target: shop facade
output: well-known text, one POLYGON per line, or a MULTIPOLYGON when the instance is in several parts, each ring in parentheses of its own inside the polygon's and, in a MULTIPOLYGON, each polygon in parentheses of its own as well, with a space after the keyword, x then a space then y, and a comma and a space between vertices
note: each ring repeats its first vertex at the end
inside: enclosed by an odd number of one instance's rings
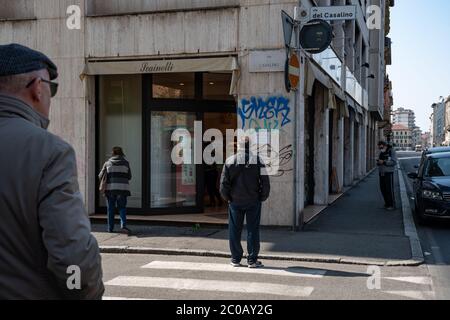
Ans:
POLYGON ((204 166, 200 164, 174 165, 170 159, 174 143, 171 139, 172 132, 179 127, 201 137, 208 128, 215 128, 223 132, 228 129, 279 130, 280 137, 277 161, 278 173, 270 177, 272 189, 270 197, 263 207, 262 224, 273 226, 301 226, 305 219, 304 212, 307 206, 328 205, 334 195, 342 192, 345 186, 351 186, 374 167, 375 142, 377 138, 377 116, 369 109, 367 75, 354 61, 364 59, 369 49, 368 33, 358 21, 335 29, 338 35, 353 34, 360 48, 351 61, 337 36, 332 48, 319 55, 301 55, 301 90, 286 92, 284 75, 285 49, 280 15, 281 9, 293 15, 297 1, 198 1, 197 5, 187 5, 185 1, 174 1, 168 7, 148 1, 106 2, 73 0, 83 12, 81 30, 69 30, 66 25, 66 7, 52 5, 53 1, 43 1, 30 17, 0 22, 0 43, 17 42, 45 52, 60 66, 61 91, 53 102, 50 130, 70 142, 77 152, 80 187, 90 214, 105 212, 104 201, 98 193, 98 172, 113 146, 122 145, 130 162, 133 176, 131 184, 130 213, 145 215, 203 213, 208 200, 205 194, 204 166), (200 131, 195 128, 199 120, 202 124, 200 131))

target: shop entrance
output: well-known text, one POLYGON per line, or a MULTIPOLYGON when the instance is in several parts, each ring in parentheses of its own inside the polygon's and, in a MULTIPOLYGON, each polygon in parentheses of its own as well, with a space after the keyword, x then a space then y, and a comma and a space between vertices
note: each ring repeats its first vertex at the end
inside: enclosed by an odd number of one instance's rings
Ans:
MULTIPOLYGON (((196 213, 224 211, 225 207, 219 206, 220 202, 217 198, 215 203, 211 203, 207 186, 211 186, 211 170, 216 170, 217 174, 214 185, 218 189, 219 178, 223 165, 207 166, 203 164, 174 164, 171 157, 173 148, 178 142, 172 141, 172 133, 177 129, 185 129, 191 133, 193 150, 195 121, 202 121, 203 132, 211 128, 219 129, 225 138, 226 129, 237 129, 236 103, 234 97, 229 95, 231 80, 231 73, 168 73, 166 74, 101 76, 97 78, 97 93, 99 109, 97 115, 97 172, 109 156, 109 151, 114 145, 123 147, 131 167, 133 178, 130 185, 132 195, 129 200, 129 213, 147 215, 196 213)), ((97 194, 97 212, 106 212, 104 198, 97 194)))

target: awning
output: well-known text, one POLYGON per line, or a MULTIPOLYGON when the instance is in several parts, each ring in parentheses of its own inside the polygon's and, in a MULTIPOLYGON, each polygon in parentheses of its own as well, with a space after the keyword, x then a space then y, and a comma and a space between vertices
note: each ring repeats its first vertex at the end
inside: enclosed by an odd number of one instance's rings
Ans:
POLYGON ((103 61, 87 62, 82 75, 81 76, 82 80, 86 75, 109 75, 132 74, 170 73, 204 72, 231 72, 239 70, 238 62, 236 57, 222 57, 218 58, 179 59, 149 60, 121 61, 103 61))
POLYGON ((308 63, 307 73, 306 92, 307 95, 312 96, 313 91, 314 83, 316 80, 323 84, 326 88, 331 88, 331 81, 327 75, 316 66, 313 62, 309 60, 308 63))
POLYGON ((342 117, 349 118, 350 116, 349 110, 347 104, 343 101, 339 99, 336 99, 339 111, 340 117, 342 117))
POLYGON ((337 106, 336 95, 335 95, 333 87, 328 90, 328 108, 331 109, 336 110, 337 108, 337 106))
POLYGON ((133 74, 171 73, 206 72, 221 72, 232 73, 232 77, 229 95, 236 95, 238 90, 238 82, 240 78, 240 72, 237 57, 222 57, 218 58, 179 59, 151 60, 117 61, 88 61, 80 77, 83 81, 86 75, 110 75, 133 74))
POLYGON ((356 111, 355 103, 353 99, 351 97, 347 96, 346 97, 345 102, 346 100, 346 105, 350 107, 356 111))
POLYGON ((345 94, 344 90, 339 87, 335 82, 331 81, 332 86, 334 93, 340 100, 345 101, 345 94))

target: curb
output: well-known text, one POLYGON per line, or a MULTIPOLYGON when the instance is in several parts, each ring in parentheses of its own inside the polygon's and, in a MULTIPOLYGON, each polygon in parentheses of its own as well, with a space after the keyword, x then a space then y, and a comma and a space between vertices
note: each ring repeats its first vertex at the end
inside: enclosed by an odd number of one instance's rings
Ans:
MULTIPOLYGON (((327 263, 353 265, 395 267, 412 267, 421 265, 425 262, 420 242, 412 215, 404 180, 400 168, 398 171, 401 197, 404 228, 405 235, 409 238, 412 256, 411 260, 402 260, 382 261, 359 259, 354 259, 347 257, 325 256, 289 255, 277 255, 265 254, 259 255, 261 259, 277 261, 291 261, 317 263, 327 263)), ((175 249, 125 246, 100 246, 100 252, 108 254, 144 254, 182 256, 214 257, 219 258, 230 258, 229 252, 203 250, 183 249, 175 249)), ((376 170, 372 170, 359 182, 361 182, 376 170)), ((349 192, 354 186, 345 191, 349 192)))
MULTIPOLYGON (((407 266, 418 266, 423 263, 415 260, 397 261, 373 261, 361 259, 342 258, 333 256, 302 256, 298 255, 294 256, 284 255, 276 255, 264 254, 259 256, 262 259, 276 261, 292 261, 318 263, 327 263, 353 265, 374 266, 396 267, 407 266)), ((230 254, 226 252, 202 250, 180 249, 153 248, 145 247, 117 246, 100 246, 100 252, 105 254, 151 254, 155 255, 190 256, 207 257, 226 258, 230 258, 230 254)))
POLYGON ((401 197, 402 205, 403 221, 404 223, 405 235, 409 238, 412 256, 412 260, 417 262, 418 265, 423 264, 425 260, 421 246, 420 241, 414 221, 407 193, 406 186, 403 175, 402 176, 402 171, 399 167, 398 173, 400 188, 401 197))

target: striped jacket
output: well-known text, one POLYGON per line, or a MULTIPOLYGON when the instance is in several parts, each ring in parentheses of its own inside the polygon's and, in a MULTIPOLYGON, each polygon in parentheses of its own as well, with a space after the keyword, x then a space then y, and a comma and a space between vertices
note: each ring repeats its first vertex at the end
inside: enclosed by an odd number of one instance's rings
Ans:
POLYGON ((107 174, 107 183, 105 195, 122 195, 129 196, 131 195, 129 186, 129 182, 132 176, 130 167, 128 161, 124 157, 120 156, 114 156, 107 161, 104 165, 99 175, 100 181, 104 174, 107 174))

